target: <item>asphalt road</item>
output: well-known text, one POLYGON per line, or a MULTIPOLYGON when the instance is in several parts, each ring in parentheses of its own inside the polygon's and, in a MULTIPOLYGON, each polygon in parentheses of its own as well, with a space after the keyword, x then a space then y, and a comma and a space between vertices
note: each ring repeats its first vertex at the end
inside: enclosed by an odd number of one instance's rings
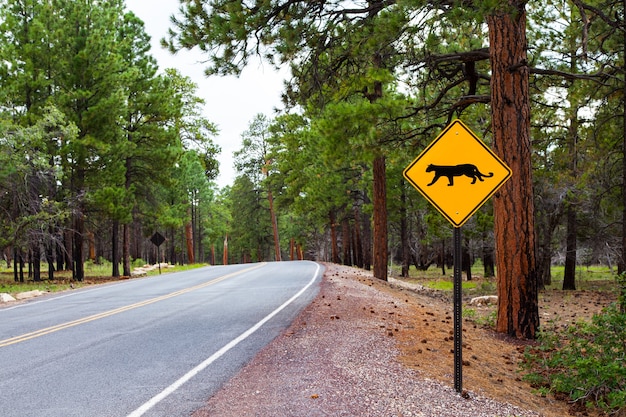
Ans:
POLYGON ((4 417, 72 417, 93 417, 186 416, 199 407, 262 348, 288 326, 302 308, 309 304, 318 291, 322 271, 318 264, 302 261, 209 267, 185 272, 127 281, 54 295, 0 310, 0 414, 4 417))

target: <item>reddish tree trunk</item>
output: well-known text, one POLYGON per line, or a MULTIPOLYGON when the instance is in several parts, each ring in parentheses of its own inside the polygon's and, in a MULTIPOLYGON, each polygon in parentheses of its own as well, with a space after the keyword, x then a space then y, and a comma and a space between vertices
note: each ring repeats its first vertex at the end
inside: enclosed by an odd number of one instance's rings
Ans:
POLYGON ((530 119, 528 71, 526 64, 526 23, 525 2, 511 0, 507 11, 496 11, 487 17, 490 41, 492 125, 495 151, 512 169, 513 174, 510 180, 503 186, 494 199, 494 212, 497 276, 499 300, 496 331, 522 338, 535 338, 539 325, 537 279, 535 254, 534 214, 531 162, 530 119))
POLYGON ((223 247, 223 265, 228 265, 228 235, 226 235, 224 240, 223 247))

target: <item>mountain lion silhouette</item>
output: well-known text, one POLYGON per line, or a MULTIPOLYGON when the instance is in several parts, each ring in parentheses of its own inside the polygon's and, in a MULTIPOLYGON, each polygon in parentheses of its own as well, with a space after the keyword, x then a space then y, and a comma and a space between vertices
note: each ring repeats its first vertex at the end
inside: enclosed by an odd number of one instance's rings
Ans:
POLYGON ((478 178, 482 183, 483 177, 488 178, 494 175, 491 171, 489 174, 482 174, 474 164, 463 164, 451 166, 439 165, 430 164, 426 169, 426 172, 435 172, 435 175, 431 183, 426 186, 430 186, 437 182, 440 177, 447 177, 449 182, 448 186, 454 186, 454 176, 462 176, 464 175, 472 179, 471 185, 475 183, 478 178))

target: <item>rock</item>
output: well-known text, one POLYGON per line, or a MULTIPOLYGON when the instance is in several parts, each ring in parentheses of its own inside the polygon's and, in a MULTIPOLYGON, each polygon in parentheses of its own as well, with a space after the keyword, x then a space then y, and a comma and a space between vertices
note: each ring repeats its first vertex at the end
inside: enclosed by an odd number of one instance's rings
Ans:
POLYGON ((16 301, 16 299, 9 294, 5 293, 0 293, 0 302, 9 302, 16 301))
POLYGON ((493 304, 497 304, 498 302, 498 297, 494 295, 489 295, 491 296, 485 296, 475 297, 470 300, 469 304, 472 305, 480 306, 493 304))
POLYGON ((155 270, 160 268, 165 269, 170 267, 172 266, 167 263, 161 263, 160 265, 158 264, 151 265, 147 264, 142 267, 138 267, 134 269, 131 273, 132 277, 142 276, 146 276, 147 272, 155 270))
POLYGON ((40 290, 31 290, 33 291, 28 291, 16 294, 15 298, 18 300, 21 300, 36 297, 45 294, 45 292, 40 290))

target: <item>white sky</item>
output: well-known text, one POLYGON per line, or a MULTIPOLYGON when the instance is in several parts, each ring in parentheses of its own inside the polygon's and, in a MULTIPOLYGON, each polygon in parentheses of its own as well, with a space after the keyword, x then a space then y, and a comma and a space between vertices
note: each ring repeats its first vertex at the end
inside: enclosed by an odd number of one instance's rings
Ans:
POLYGON ((198 86, 197 95, 205 100, 205 116, 219 128, 219 135, 213 140, 223 148, 219 156, 220 172, 217 183, 220 188, 232 184, 235 176, 232 154, 241 147, 241 134, 245 131, 256 114, 262 113, 272 118, 274 107, 280 107, 280 95, 282 91, 284 75, 277 74, 269 64, 252 63, 245 69, 240 77, 225 77, 213 76, 208 78, 203 74, 204 67, 201 61, 206 58, 198 51, 182 51, 174 55, 161 48, 160 41, 166 34, 170 24, 170 16, 178 11, 179 0, 126 0, 127 9, 133 11, 145 24, 146 31, 151 37, 152 48, 151 53, 157 60, 161 70, 168 68, 176 68, 185 76, 190 77, 198 86))

